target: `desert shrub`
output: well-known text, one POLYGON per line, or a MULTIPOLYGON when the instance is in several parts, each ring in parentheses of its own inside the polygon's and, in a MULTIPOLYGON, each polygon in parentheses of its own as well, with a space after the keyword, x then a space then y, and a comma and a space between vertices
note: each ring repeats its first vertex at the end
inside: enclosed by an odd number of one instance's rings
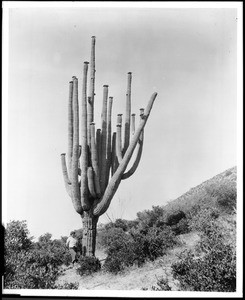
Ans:
POLYGON ((123 250, 120 250, 119 252, 108 255, 103 266, 103 269, 108 272, 110 272, 116 274, 121 271, 125 269, 125 267, 132 265, 135 257, 135 254, 129 250, 128 249, 125 253, 123 250))
POLYGON ((190 231, 189 224, 188 220, 185 213, 181 210, 173 210, 169 209, 171 210, 166 210, 164 219, 167 226, 171 226, 172 231, 177 235, 186 233, 190 231))
POLYGON ((167 249, 171 248, 178 243, 177 242, 175 235, 172 230, 171 227, 167 226, 162 226, 164 227, 152 227, 149 229, 147 234, 142 238, 142 242, 144 246, 144 255, 151 260, 153 260, 160 256, 164 255, 165 254, 167 249))
POLYGON ((161 277, 163 278, 159 278, 157 281, 157 286, 152 286, 151 290, 156 291, 171 291, 172 289, 169 284, 169 282, 167 278, 161 277))
POLYGON ((172 289, 169 284, 169 282, 167 278, 161 277, 163 278, 157 278, 157 284, 156 286, 152 286, 150 289, 146 287, 142 287, 141 290, 145 290, 158 291, 171 291, 172 289))
POLYGON ((137 221, 138 223, 137 228, 142 231, 142 232, 147 233, 148 229, 154 226, 156 227, 160 227, 164 225, 165 224, 164 217, 165 212, 163 208, 159 206, 154 206, 153 205, 152 210, 146 210, 137 213, 137 221))
POLYGON ((111 228, 107 233, 107 235, 104 240, 103 244, 105 248, 105 251, 107 255, 103 268, 107 271, 114 273, 117 273, 125 268, 125 267, 133 264, 136 258, 136 254, 134 253, 133 240, 131 236, 123 231, 121 228, 111 228))
POLYGON ((159 227, 152 227, 148 228, 146 235, 141 229, 133 229, 126 233, 121 229, 114 230, 110 232, 108 232, 109 236, 107 240, 107 244, 104 244, 106 248, 107 257, 104 264, 104 270, 115 273, 122 271, 126 267, 135 264, 139 266, 143 264, 147 260, 153 260, 156 258, 165 254, 167 249, 173 247, 177 242, 175 235, 169 226, 165 226, 161 228, 159 227))
MULTIPOLYGON (((4 248, 5 252, 4 259, 5 266, 4 275, 4 287, 14 289, 50 289, 54 288, 57 277, 60 273, 59 266, 63 264, 66 260, 66 251, 64 241, 60 240, 51 241, 51 234, 47 233, 40 237, 36 243, 33 242, 31 237, 29 237, 29 232, 25 221, 12 221, 6 225, 4 240, 4 248)), ((67 256, 67 263, 69 259, 67 256)))
POLYGON ((171 229, 175 234, 176 235, 184 234, 189 232, 190 230, 189 224, 189 220, 186 218, 181 219, 177 224, 176 224, 172 226, 171 225, 171 229))
POLYGON ((31 237, 30 236, 29 230, 28 230, 26 221, 12 221, 7 224, 4 234, 4 246, 5 252, 7 255, 18 252, 22 250, 29 250, 33 245, 33 241, 32 243, 33 238, 31 237))
POLYGON ((98 271, 101 269, 101 264, 98 258, 92 256, 90 257, 85 257, 81 256, 78 258, 78 262, 79 266, 77 269, 77 273, 82 276, 83 275, 88 275, 98 271))
POLYGON ((9 258, 12 267, 11 270, 12 270, 11 274, 7 273, 4 279, 5 288, 18 289, 48 289, 53 287, 57 278, 59 271, 58 266, 54 265, 49 253, 42 251, 37 251, 34 249, 28 251, 22 250, 15 254, 10 257, 7 257, 7 262, 9 258))
POLYGON ((66 283, 68 282, 61 284, 56 284, 54 287, 54 289, 60 289, 64 290, 62 289, 69 290, 77 290, 79 286, 79 283, 78 282, 72 283, 66 283))
POLYGON ((212 226, 213 222, 219 217, 220 213, 218 209, 212 207, 200 208, 200 206, 198 205, 194 207, 193 210, 196 209, 197 211, 192 216, 192 218, 189 218, 189 226, 192 231, 206 232, 204 231, 211 226, 212 226))
POLYGON ((195 258, 192 253, 189 253, 184 259, 179 262, 175 263, 172 267, 174 277, 180 281, 181 286, 184 290, 203 291, 214 291, 231 292, 235 291, 236 287, 236 264, 234 256, 231 249, 230 245, 226 245, 220 244, 219 246, 212 250, 203 257, 195 258))
POLYGON ((38 242, 35 243, 35 248, 41 252, 39 253, 46 252, 50 255, 46 257, 49 261, 51 263, 54 265, 61 266, 59 265, 65 264, 67 267, 71 262, 71 257, 69 251, 66 246, 65 241, 64 239, 57 239, 51 240, 52 235, 49 233, 47 233, 39 237, 38 242))
POLYGON ((108 230, 112 228, 120 228, 124 231, 127 231, 128 229, 128 227, 127 220, 125 220, 118 218, 120 219, 116 219, 115 222, 111 222, 105 225, 105 230, 108 230))
POLYGON ((216 200, 219 206, 228 212, 233 212, 235 208, 236 210, 236 204, 237 194, 236 183, 232 181, 225 181, 218 183, 209 185, 206 189, 207 193, 211 196, 216 198, 216 200))
POLYGON ((166 215, 166 219, 165 224, 169 226, 171 226, 175 225, 180 222, 183 218, 186 218, 186 216, 184 212, 182 211, 173 211, 175 212, 167 213, 166 215))
POLYGON ((234 249, 231 245, 227 244, 221 231, 214 221, 213 221, 204 228, 203 229, 200 242, 196 246, 194 250, 190 250, 183 254, 180 260, 171 266, 173 271, 174 278, 178 279, 183 290, 204 291, 216 291, 231 292, 236 290, 236 257, 234 249))
POLYGON ((227 172, 226 170, 225 176, 230 176, 232 173, 231 169, 230 171, 229 169, 227 172))

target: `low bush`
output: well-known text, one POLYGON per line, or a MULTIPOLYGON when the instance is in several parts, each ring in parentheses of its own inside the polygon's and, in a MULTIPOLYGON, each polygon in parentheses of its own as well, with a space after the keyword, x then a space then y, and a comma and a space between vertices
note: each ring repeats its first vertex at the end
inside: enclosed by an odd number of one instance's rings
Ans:
POLYGON ((186 218, 186 216, 184 212, 182 211, 175 211, 171 212, 171 210, 168 214, 167 212, 165 217, 166 219, 165 223, 167 226, 171 226, 176 225, 184 218, 186 218))
POLYGON ((105 270, 110 272, 117 273, 121 271, 126 267, 135 264, 140 266, 147 260, 153 260, 156 258, 165 254, 167 249, 173 247, 177 242, 175 235, 169 226, 163 226, 162 228, 158 227, 149 227, 145 235, 144 230, 135 229, 131 229, 127 234, 122 229, 115 231, 115 229, 108 232, 107 244, 104 244, 106 248, 107 257, 103 266, 105 270))
POLYGON ((78 262, 79 266, 77 269, 77 273, 82 276, 83 275, 88 275, 98 271, 101 269, 101 264, 98 258, 91 256, 93 257, 85 257, 81 256, 78 258, 78 262))
POLYGON ((79 286, 79 283, 77 282, 73 283, 69 283, 57 284, 54 286, 54 289, 60 289, 64 290, 62 289, 69 290, 77 290, 79 286))
POLYGON ((234 246, 227 244, 220 229, 214 221, 206 224, 201 234, 201 239, 193 250, 188 251, 182 255, 181 260, 172 265, 172 269, 174 278, 178 279, 183 290, 197 291, 201 291, 234 292, 236 289, 236 256, 234 246))
POLYGON ((64 264, 68 265, 71 259, 68 251, 65 246, 65 242, 63 239, 59 240, 51 240, 51 234, 47 233, 41 236, 38 240, 38 242, 33 242, 31 237, 29 236, 29 232, 25 221, 12 221, 6 225, 4 240, 4 288, 9 289, 51 289, 55 288, 55 282, 60 273, 60 266, 64 264))
POLYGON ((141 288, 141 290, 145 290, 158 291, 171 291, 172 289, 170 285, 169 284, 169 280, 167 278, 161 277, 162 278, 157 278, 157 285, 151 287, 150 289, 145 287, 141 288))
POLYGON ((143 239, 143 244, 145 244, 145 251, 146 257, 152 260, 156 259, 156 258, 165 254, 167 249, 171 249, 173 246, 177 244, 177 240, 170 226, 164 226, 162 227, 154 227, 150 228, 147 234, 143 239))
POLYGON ((105 260, 103 268, 108 272, 117 273, 123 270, 127 266, 132 265, 137 257, 137 255, 134 251, 135 247, 134 246, 134 241, 132 237, 128 234, 124 232, 121 228, 111 228, 107 233, 105 237, 103 245, 104 245, 107 256, 106 260, 105 260))
POLYGON ((152 286, 151 290, 156 291, 171 291, 172 289, 169 284, 169 282, 167 278, 161 278, 157 280, 157 286, 152 286))
POLYGON ((220 214, 219 210, 217 208, 209 207, 199 209, 199 206, 195 207, 194 206, 193 210, 196 209, 195 215, 194 213, 192 216, 192 218, 189 218, 189 226, 190 230, 195 231, 201 232, 205 232, 205 230, 211 226, 219 216, 220 214))
POLYGON ((206 254, 202 257, 196 258, 191 251, 184 259, 179 262, 175 263, 172 267, 174 278, 179 279, 182 289, 186 290, 197 291, 206 291, 229 292, 234 292, 236 289, 236 261, 230 245, 219 244, 220 245, 206 254))
POLYGON ((5 288, 16 289, 49 289, 53 287, 58 276, 60 272, 58 266, 53 264, 53 258, 49 255, 51 254, 44 251, 38 251, 31 249, 27 251, 23 250, 6 258, 5 262, 7 267, 5 270, 4 284, 5 288))
POLYGON ((146 210, 137 213, 137 219, 136 219, 138 223, 136 227, 133 227, 141 231, 143 234, 143 232, 146 234, 149 228, 153 227, 161 227, 165 225, 166 223, 164 219, 165 214, 165 210, 162 207, 158 206, 154 206, 153 205, 152 210, 146 210))
POLYGON ((219 206, 221 208, 228 212, 232 212, 236 209, 236 205, 237 193, 236 183, 232 181, 225 181, 218 183, 209 185, 206 189, 207 193, 211 196, 216 198, 217 203, 219 206))
POLYGON ((172 226, 171 225, 171 229, 175 234, 176 235, 184 234, 190 232, 189 220, 186 218, 181 219, 177 224, 176 224, 172 226))
POLYGON ((45 252, 49 253, 49 256, 46 258, 50 260, 48 261, 54 265, 58 265, 59 266, 63 264, 67 266, 71 263, 71 256, 66 246, 65 241, 64 239, 59 239, 51 240, 52 235, 49 233, 47 233, 39 237, 38 242, 35 243, 34 246, 40 253, 45 252))

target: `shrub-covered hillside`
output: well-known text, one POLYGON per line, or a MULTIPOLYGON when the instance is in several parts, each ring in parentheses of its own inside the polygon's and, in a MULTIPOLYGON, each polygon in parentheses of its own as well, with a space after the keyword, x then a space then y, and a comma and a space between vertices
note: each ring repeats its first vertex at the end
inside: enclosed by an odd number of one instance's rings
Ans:
MULTIPOLYGON (((169 204, 164 207, 168 210, 175 209, 180 209, 184 211, 184 212, 188 212, 191 207, 199 203, 204 203, 208 196, 215 196, 217 197, 222 195, 215 194, 215 190, 220 193, 222 193, 222 190, 231 188, 231 190, 236 194, 237 171, 237 167, 233 167, 207 180, 195 187, 190 189, 190 190, 182 195, 176 199, 171 201, 169 204), (213 194, 211 193, 213 188, 213 194)), ((231 210, 235 208, 236 199, 229 199, 229 196, 226 202, 224 198, 224 205, 230 206, 231 210), (234 205, 232 208, 232 203, 227 203, 230 201, 234 201, 234 205)), ((217 200, 222 202, 222 199, 217 200)))
MULTIPOLYGON (((175 200, 162 207, 156 206, 149 210, 138 212, 135 220, 131 221, 119 219, 100 228, 98 236, 98 243, 100 247, 104 248, 107 255, 104 265, 104 269, 110 272, 117 273, 129 266, 135 265, 140 266, 147 261, 153 261, 168 254, 170 250, 180 245, 180 235, 185 240, 185 234, 190 233, 198 234, 199 242, 191 249, 180 254, 178 260, 171 265, 173 279, 177 279, 180 290, 208 291, 236 291, 236 251, 235 247, 236 227, 236 168, 231 168, 199 185, 175 200)), ((172 290, 165 280, 164 282, 159 282, 159 287, 155 287, 156 290, 172 290)))
MULTIPOLYGON (((135 289, 163 291, 204 291, 235 292, 236 290, 236 168, 231 168, 192 189, 180 197, 163 206, 153 206, 151 210, 145 210, 137 213, 137 218, 133 220, 118 219, 107 224, 100 224, 98 230, 96 255, 103 253, 105 258, 100 261, 100 257, 92 258, 79 257, 76 268, 68 267, 71 260, 68 250, 65 245, 66 237, 56 240, 51 240, 51 234, 47 233, 43 235, 36 242, 30 237, 26 222, 20 221, 13 221, 8 224, 5 230, 5 258, 4 287, 14 289, 18 288, 81 289, 93 289, 98 287, 102 289, 135 289)), ((75 232, 81 244, 82 229, 75 232)))

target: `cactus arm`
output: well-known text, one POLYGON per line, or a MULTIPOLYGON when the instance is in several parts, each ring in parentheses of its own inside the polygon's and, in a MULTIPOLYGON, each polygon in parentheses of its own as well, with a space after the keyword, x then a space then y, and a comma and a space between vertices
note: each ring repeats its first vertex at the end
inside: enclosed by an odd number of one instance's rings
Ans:
MULTIPOLYGON (((144 130, 143 128, 142 131, 138 141, 137 148, 136 152, 137 152, 135 161, 130 169, 130 170, 123 174, 122 179, 123 180, 128 178, 133 175, 137 168, 139 164, 141 157, 143 148, 144 130)), ((135 130, 135 114, 132 114, 132 135, 134 134, 135 130)), ((141 108, 140 111, 140 116, 141 120, 143 119, 144 115, 144 108, 141 108)))
POLYGON ((95 189, 97 197, 98 199, 101 195, 101 193, 99 177, 99 172, 98 161, 97 152, 95 140, 95 124, 93 123, 90 124, 91 130, 91 161, 94 172, 94 179, 95 189))
POLYGON ((92 36, 91 47, 91 52, 90 71, 90 84, 89 88, 88 107, 87 106, 88 114, 87 124, 88 134, 88 142, 89 148, 91 144, 90 140, 91 138, 90 127, 90 122, 91 124, 94 120, 94 105, 95 79, 95 36, 92 36))
POLYGON ((131 117, 131 135, 133 136, 135 132, 135 114, 132 114, 131 117))
POLYGON ((92 167, 88 167, 87 173, 88 181, 88 188, 91 195, 94 199, 98 197, 97 196, 95 189, 94 180, 94 176, 92 167))
POLYGON ((65 187, 67 192, 70 197, 72 196, 71 191, 71 183, 69 179, 66 163, 65 155, 67 154, 63 153, 62 152, 61 157, 62 171, 65 184, 65 187))
POLYGON ((112 139, 112 151, 111 162, 112 160, 111 169, 111 175, 112 177, 115 172, 118 166, 118 161, 116 153, 116 132, 113 132, 112 139))
POLYGON ((116 141, 116 152, 117 158, 119 162, 119 164, 122 160, 122 155, 121 140, 121 124, 117 124, 117 128, 116 141))
POLYGON ((116 153, 119 164, 120 163, 122 159, 122 140, 121 133, 122 127, 121 129, 122 125, 122 114, 118 114, 117 117, 117 123, 116 127, 117 125, 116 142, 116 153))
POLYGON ((91 146, 91 134, 90 129, 91 131, 90 125, 92 121, 93 123, 93 117, 92 112, 93 110, 91 101, 91 97, 89 96, 88 95, 87 108, 87 142, 89 149, 91 146))
POLYGON ((142 120, 139 125, 136 131, 126 152, 123 158, 123 159, 119 165, 117 170, 114 174, 109 183, 101 200, 93 207, 93 213, 95 216, 99 216, 103 214, 108 208, 110 204, 111 200, 115 193, 118 187, 121 180, 123 174, 131 158, 135 148, 138 142, 138 140, 145 125, 149 116, 154 102, 157 95, 157 93, 153 93, 148 104, 146 108, 145 114, 142 116, 142 120))
POLYGON ((123 174, 122 179, 123 180, 128 178, 133 175, 137 168, 139 164, 141 158, 143 147, 144 131, 144 129, 143 129, 139 138, 136 150, 137 152, 135 160, 132 166, 127 172, 123 174))
POLYGON ((70 81, 69 84, 69 92, 68 109, 68 169, 69 175, 71 172, 72 157, 73 141, 73 110, 72 106, 73 88, 73 81, 70 81))
POLYGON ((111 160, 111 124, 111 115, 112 111, 113 97, 109 97, 108 109, 107 122, 107 138, 106 155, 106 180, 105 185, 107 186, 109 179, 110 174, 111 160))
POLYGON ((81 214, 83 212, 81 204, 80 195, 80 191, 78 181, 78 171, 79 149, 79 119, 78 98, 78 81, 76 77, 73 77, 73 131, 73 147, 72 164, 71 171, 72 193, 72 199, 73 205, 76 211, 81 214))
POLYGON ((98 128, 96 131, 96 141, 97 157, 98 161, 99 173, 99 178, 100 180, 101 172, 101 168, 100 170, 101 162, 101 129, 98 128))
POLYGON ((88 186, 87 179, 88 157, 87 136, 87 80, 88 62, 84 62, 83 73, 82 95, 81 106, 81 145, 82 149, 81 158, 81 189, 80 187, 81 201, 83 210, 87 210, 90 208, 90 204, 88 200, 88 186))
POLYGON ((131 91, 132 73, 130 72, 128 72, 127 88, 126 101, 126 106, 125 123, 125 127, 124 142, 123 155, 124 155, 129 145, 130 137, 130 126, 131 108, 131 91))
POLYGON ((101 165, 100 170, 101 168, 101 173, 100 177, 101 187, 102 192, 103 192, 105 188, 105 184, 106 180, 105 181, 106 173, 106 156, 107 136, 107 110, 108 102, 107 104, 108 98, 108 85, 104 85, 103 88, 103 101, 101 119, 102 119, 101 130, 101 162, 100 160, 101 165))

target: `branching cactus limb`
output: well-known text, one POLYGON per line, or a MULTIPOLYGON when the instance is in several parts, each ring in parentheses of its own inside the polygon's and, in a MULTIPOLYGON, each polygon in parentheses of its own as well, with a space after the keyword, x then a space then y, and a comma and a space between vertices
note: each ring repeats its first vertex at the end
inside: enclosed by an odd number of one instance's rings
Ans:
POLYGON ((117 170, 112 177, 108 185, 102 198, 98 204, 94 207, 93 212, 94 215, 99 216, 103 214, 108 208, 113 197, 119 185, 123 175, 131 158, 142 132, 145 126, 151 111, 152 107, 157 95, 157 93, 153 93, 149 102, 147 106, 145 114, 142 116, 142 120, 139 125, 134 135, 124 156, 117 169, 117 170))
POLYGON ((65 154, 61 155, 62 170, 66 189, 69 196, 71 197, 73 205, 77 213, 81 215, 83 223, 83 255, 87 256, 91 256, 95 255, 96 234, 96 228, 99 216, 106 212, 114 195, 117 190, 121 180, 126 179, 133 175, 139 164, 141 157, 143 147, 144 129, 157 95, 157 92, 152 95, 146 108, 140 110, 140 121, 137 129, 135 129, 135 114, 131 114, 131 96, 132 74, 130 71, 127 75, 126 110, 124 124, 122 114, 118 114, 116 132, 112 132, 111 117, 112 113, 113 97, 108 97, 109 93, 109 85, 103 85, 103 92, 101 122, 101 128, 96 129, 94 121, 95 79, 95 38, 93 35, 91 50, 91 63, 84 62, 83 69, 82 92, 80 103, 78 101, 78 80, 74 75, 69 83, 68 108, 68 162, 66 166, 65 154), (88 67, 90 67, 90 77, 88 95, 87 94, 87 81, 88 67), (136 151, 134 160, 130 169, 126 171, 127 167, 132 159, 133 152, 136 151), (81 114, 79 117, 79 105, 81 114), (121 134, 124 128, 124 135, 121 134), (121 140, 123 135, 124 141, 121 140))

